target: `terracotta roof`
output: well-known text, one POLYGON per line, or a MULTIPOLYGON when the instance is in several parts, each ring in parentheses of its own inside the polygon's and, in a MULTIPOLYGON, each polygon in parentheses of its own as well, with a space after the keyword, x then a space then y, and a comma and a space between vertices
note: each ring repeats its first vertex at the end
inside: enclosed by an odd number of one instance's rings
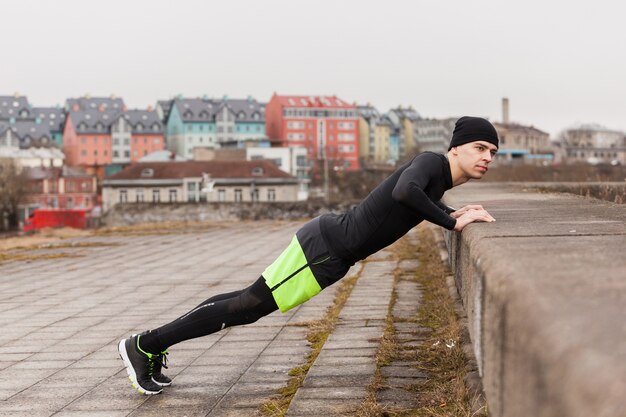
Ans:
POLYGON ((144 162, 132 164, 121 171, 107 178, 109 180, 159 179, 171 179, 194 178, 202 177, 202 173, 208 173, 214 179, 272 179, 282 178, 286 179, 293 178, 288 174, 282 171, 271 162, 262 160, 255 161, 191 161, 149 162, 144 162), (254 168, 262 168, 262 173, 253 174, 254 168), (146 176, 147 169, 152 169, 152 175, 146 176))
POLYGON ((322 108, 335 108, 356 109, 356 106, 345 101, 335 96, 314 96, 292 95, 276 95, 277 98, 281 106, 286 107, 292 107, 322 108))

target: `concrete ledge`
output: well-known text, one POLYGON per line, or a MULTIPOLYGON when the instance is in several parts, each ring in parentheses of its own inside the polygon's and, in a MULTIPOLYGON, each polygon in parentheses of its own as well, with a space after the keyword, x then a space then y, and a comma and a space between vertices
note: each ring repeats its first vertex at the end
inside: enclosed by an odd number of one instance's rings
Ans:
POLYGON ((455 208, 472 203, 480 203, 497 219, 496 223, 470 224, 462 233, 446 232, 446 240, 457 287, 467 313, 470 333, 491 414, 496 417, 525 416, 545 417, 626 416, 626 237, 626 206, 565 195, 531 193, 511 184, 471 183, 447 192, 445 202, 455 208))

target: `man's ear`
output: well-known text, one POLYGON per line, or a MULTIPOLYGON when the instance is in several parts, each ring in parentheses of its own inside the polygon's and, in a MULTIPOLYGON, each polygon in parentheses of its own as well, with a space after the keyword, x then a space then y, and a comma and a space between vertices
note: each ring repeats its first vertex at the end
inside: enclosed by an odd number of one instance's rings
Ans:
POLYGON ((454 156, 458 156, 458 150, 456 146, 454 148, 453 146, 450 150, 454 156))

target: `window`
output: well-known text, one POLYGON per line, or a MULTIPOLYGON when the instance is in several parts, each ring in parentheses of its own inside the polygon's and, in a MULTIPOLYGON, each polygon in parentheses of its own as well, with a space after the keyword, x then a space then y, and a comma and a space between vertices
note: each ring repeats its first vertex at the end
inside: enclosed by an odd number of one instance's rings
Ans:
POLYGON ((296 165, 299 167, 306 167, 307 165, 306 156, 304 155, 298 155, 296 158, 296 165))
POLYGON ((113 145, 119 145, 119 138, 114 138, 113 141, 113 145))
POLYGON ((275 201, 276 199, 276 194, 275 189, 269 189, 268 188, 267 193, 268 191, 267 196, 268 201, 275 201))
POLYGON ((198 183, 194 182, 189 182, 187 185, 188 202, 196 202, 197 194, 198 183))
POLYGON ((292 122, 288 122, 287 127, 290 129, 304 129, 304 122, 300 121, 299 122, 295 121, 290 121, 292 122))
POLYGON ((254 167, 251 172, 252 176, 260 176, 264 174, 264 169, 261 167, 254 167))
POLYGON ((240 189, 236 189, 234 190, 235 196, 235 202, 241 202, 242 200, 242 190, 240 189))
POLYGON ((158 189, 153 189, 152 192, 152 199, 153 203, 157 203, 160 202, 160 190, 158 189))
POLYGON ((219 202, 223 202, 226 201, 226 196, 225 198, 226 192, 226 190, 224 189, 218 189, 218 200, 219 202))
POLYGON ((129 158, 130 156, 130 151, 126 150, 125 152, 124 150, 124 156, 125 158, 129 158))
POLYGON ((128 195, 127 190, 120 190, 119 197, 119 203, 127 203, 128 199, 128 195))
POLYGON ((113 156, 114 158, 118 158, 119 156, 119 151, 115 150, 113 152, 113 156))
POLYGON ((154 174, 154 170, 151 168, 144 168, 141 173, 141 177, 152 177, 154 174))
POLYGON ((177 201, 177 190, 175 189, 170 189, 169 192, 169 202, 172 203, 177 201))
POLYGON ((70 209, 74 207, 74 202, 72 197, 69 197, 67 200, 67 208, 70 209))
POLYGON ((144 190, 142 189, 137 189, 136 192, 136 201, 137 203, 141 203, 144 202, 144 190))
POLYGON ((87 138, 83 137, 81 137, 81 144, 86 144, 87 142, 87 138))
POLYGON ((153 143, 156 145, 160 144, 160 138, 156 137, 158 138, 154 138, 153 140, 153 143))

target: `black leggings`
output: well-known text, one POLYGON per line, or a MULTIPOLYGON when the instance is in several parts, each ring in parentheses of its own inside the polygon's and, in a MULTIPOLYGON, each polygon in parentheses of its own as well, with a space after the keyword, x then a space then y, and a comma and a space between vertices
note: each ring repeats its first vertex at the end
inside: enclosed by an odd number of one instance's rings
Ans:
POLYGON ((217 295, 207 299, 189 312, 175 320, 163 326, 156 329, 141 337, 140 344, 143 349, 152 353, 158 353, 177 343, 187 340, 211 334, 228 327, 232 326, 252 323, 278 309, 271 292, 261 276, 257 281, 245 289, 228 293, 217 295))

